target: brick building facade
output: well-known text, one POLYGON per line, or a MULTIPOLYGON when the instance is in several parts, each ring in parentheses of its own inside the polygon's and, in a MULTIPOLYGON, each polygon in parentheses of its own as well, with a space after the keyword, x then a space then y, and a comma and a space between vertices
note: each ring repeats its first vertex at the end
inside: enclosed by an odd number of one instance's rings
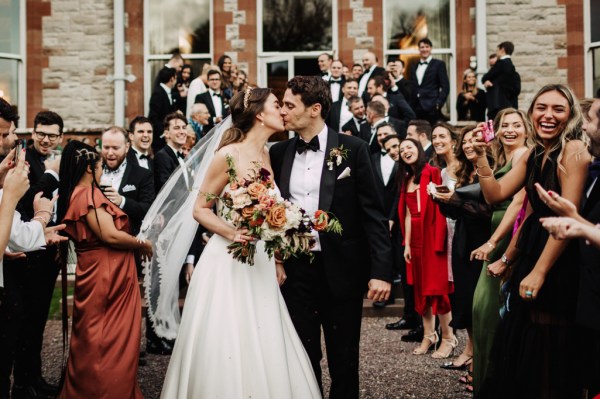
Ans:
MULTIPOLYGON (((115 86, 111 80, 115 67, 115 6, 123 6, 125 73, 135 77, 134 81, 125 83, 124 123, 137 115, 146 114, 152 70, 150 63, 161 64, 162 59, 151 54, 148 48, 150 20, 155 23, 156 15, 148 15, 149 3, 157 0, 129 0, 116 3, 111 0, 13 0, 13 4, 20 4, 21 22, 19 28, 24 50, 17 61, 24 68, 16 77, 0 73, 0 92, 3 79, 19 79, 17 102, 26 113, 25 127, 31 127, 34 115, 41 109, 51 109, 61 114, 69 127, 76 129, 96 129, 115 123, 115 86)), ((594 68, 595 41, 589 11, 600 9, 597 0, 439 0, 449 4, 449 46, 438 55, 446 58, 453 88, 449 100, 454 108, 454 98, 460 89, 463 71, 477 59, 479 72, 484 72, 487 66, 481 64, 501 41, 508 40, 515 42, 514 63, 522 78, 521 108, 527 107, 534 92, 544 84, 552 82, 569 83, 580 97, 593 95, 598 73, 594 68), (478 35, 485 37, 484 45, 478 45, 478 35)), ((296 64, 296 74, 311 63, 316 67, 316 59, 321 50, 303 51, 299 53, 263 51, 263 19, 269 11, 265 6, 269 0, 181 0, 189 5, 179 12, 192 13, 191 2, 201 4, 210 24, 210 52, 195 58, 216 59, 225 52, 249 74, 251 82, 264 83, 270 59, 296 64)), ((400 5, 404 0, 317 0, 331 3, 331 48, 347 65, 359 60, 363 50, 374 50, 381 66, 386 56, 400 53, 404 58, 406 51, 390 51, 386 20, 391 1, 400 5)), ((165 13, 173 12, 174 3, 164 1, 165 13)), ((425 0, 407 0, 408 4, 425 0)), ((0 66, 2 61, 2 52, 0 39, 0 66)))

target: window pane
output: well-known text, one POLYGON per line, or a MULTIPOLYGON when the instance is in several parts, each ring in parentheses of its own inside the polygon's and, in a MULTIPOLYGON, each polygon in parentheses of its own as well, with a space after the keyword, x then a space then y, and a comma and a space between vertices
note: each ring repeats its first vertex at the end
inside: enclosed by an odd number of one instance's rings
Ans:
POLYGON ((592 48, 593 56, 593 95, 596 96, 600 93, 600 47, 597 48, 593 49, 592 48))
POLYGON ((10 103, 13 104, 18 104, 18 65, 19 61, 10 59, 0 59, 0 96, 10 103))
POLYGON ((272 51, 283 52, 316 51, 332 51, 332 7, 331 0, 263 0, 263 51, 268 52, 272 51))
POLYGON ((20 54, 19 25, 20 18, 19 15, 19 0, 0 0, 0 52, 18 54, 20 54))
MULTIPOLYGON (((194 79, 201 74, 204 64, 210 64, 211 60, 209 59, 185 59, 185 64, 192 64, 192 79, 194 79)), ((157 60, 149 61, 150 65, 150 75, 153 83, 157 77, 159 71, 163 68, 168 61, 168 59, 163 60, 157 60)))
POLYGON ((591 35, 591 42, 600 42, 600 24, 597 18, 600 14, 600 0, 590 0, 590 14, 589 19, 590 17, 591 35))
POLYGON ((168 54, 178 51, 184 54, 195 53, 210 53, 210 0, 172 0, 168 2, 157 0, 149 0, 148 23, 150 47, 149 54, 168 54))
POLYGON ((418 41, 423 38, 428 37, 433 43, 434 48, 450 48, 450 0, 387 0, 385 6, 385 11, 387 27, 386 35, 388 44, 388 49, 416 49, 418 41))

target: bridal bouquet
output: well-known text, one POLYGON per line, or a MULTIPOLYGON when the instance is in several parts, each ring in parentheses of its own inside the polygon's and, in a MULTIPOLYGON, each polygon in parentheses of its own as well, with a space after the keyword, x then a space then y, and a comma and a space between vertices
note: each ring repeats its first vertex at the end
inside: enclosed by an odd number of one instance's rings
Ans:
MULTIPOLYGON (((216 199, 223 204, 221 213, 225 220, 231 222, 236 229, 248 229, 248 235, 265 242, 265 249, 270 259, 276 252, 280 258, 284 259, 302 254, 311 254, 310 250, 315 243, 312 231, 332 232, 338 234, 342 234, 342 227, 338 220, 327 212, 319 210, 313 215, 308 215, 305 210, 282 198, 273 183, 271 173, 257 164, 256 168, 252 170, 249 178, 238 180, 232 157, 227 156, 229 181, 229 190, 225 190, 224 195, 205 194, 207 201, 216 199)), ((228 251, 237 261, 253 265, 256 248, 253 242, 233 242, 228 247, 228 251)))

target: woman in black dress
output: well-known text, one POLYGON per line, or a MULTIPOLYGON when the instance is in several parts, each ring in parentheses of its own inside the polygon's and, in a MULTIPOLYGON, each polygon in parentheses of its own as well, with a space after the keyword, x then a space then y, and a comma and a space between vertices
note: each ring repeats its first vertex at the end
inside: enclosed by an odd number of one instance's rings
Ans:
POLYGON ((473 121, 480 122, 485 121, 486 99, 486 92, 483 90, 477 87, 477 79, 475 71, 468 69, 463 73, 463 82, 462 91, 458 96, 456 106, 459 121, 473 121))
POLYGON ((579 397, 577 367, 579 360, 578 340, 594 338, 581 337, 574 321, 578 286, 578 267, 576 247, 567 241, 556 241, 542 226, 539 218, 555 215, 539 197, 534 186, 536 182, 546 189, 558 193, 575 204, 580 204, 591 157, 587 149, 588 138, 581 130, 582 118, 578 102, 570 88, 563 85, 546 85, 536 94, 528 111, 535 132, 534 147, 514 164, 512 169, 500 180, 496 180, 483 153, 484 143, 478 138, 476 145, 478 152, 477 169, 482 190, 487 202, 498 203, 511 197, 525 185, 529 201, 525 220, 502 257, 503 264, 511 267, 506 304, 507 311, 496 334, 497 341, 492 356, 497 372, 494 379, 487 382, 483 388, 486 398, 493 397, 561 399, 579 397))

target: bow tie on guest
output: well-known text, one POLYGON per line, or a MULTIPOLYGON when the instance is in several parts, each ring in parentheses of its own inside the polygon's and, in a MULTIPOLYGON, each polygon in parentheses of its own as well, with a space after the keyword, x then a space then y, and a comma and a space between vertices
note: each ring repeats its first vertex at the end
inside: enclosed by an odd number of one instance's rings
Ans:
POLYGON ((221 97, 221 94, 220 93, 216 93, 216 92, 212 94, 212 96, 221 97))
POLYGON ((140 160, 147 159, 145 160, 149 159, 148 155, 144 154, 141 154, 139 157, 140 160))
POLYGON ((178 158, 184 159, 185 157, 183 153, 181 152, 177 152, 177 154, 176 154, 178 158))
POLYGON ((341 84, 342 80, 341 78, 335 79, 331 78, 333 79, 330 79, 330 83, 334 83, 341 84))
POLYGON ((423 62, 419 62, 419 65, 428 65, 428 61, 421 61, 423 62))
POLYGON ((364 118, 359 120, 358 121, 360 125, 361 123, 361 125, 367 122, 366 118, 364 118))
POLYGON ((592 181, 598 177, 600 176, 600 159, 594 161, 590 164, 588 168, 589 172, 589 177, 592 181))
POLYGON ((319 141, 318 136, 314 136, 309 143, 307 143, 299 137, 296 143, 296 150, 298 154, 301 154, 308 150, 315 151, 319 150, 319 141))
POLYGON ((321 72, 321 76, 327 76, 330 74, 327 72, 321 72))

